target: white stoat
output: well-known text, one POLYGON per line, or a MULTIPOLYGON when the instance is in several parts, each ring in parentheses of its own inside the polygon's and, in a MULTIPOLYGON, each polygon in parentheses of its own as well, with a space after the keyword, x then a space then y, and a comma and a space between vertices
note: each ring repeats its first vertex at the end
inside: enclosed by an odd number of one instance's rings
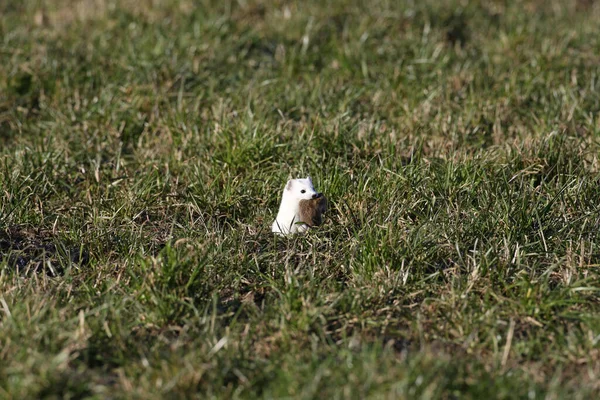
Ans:
POLYGON ((300 201, 305 200, 316 199, 322 195, 316 192, 310 177, 303 179, 292 179, 288 181, 283 191, 281 203, 276 219, 272 225, 272 232, 279 234, 285 234, 301 232, 305 232, 310 226, 302 221, 300 214, 300 201))

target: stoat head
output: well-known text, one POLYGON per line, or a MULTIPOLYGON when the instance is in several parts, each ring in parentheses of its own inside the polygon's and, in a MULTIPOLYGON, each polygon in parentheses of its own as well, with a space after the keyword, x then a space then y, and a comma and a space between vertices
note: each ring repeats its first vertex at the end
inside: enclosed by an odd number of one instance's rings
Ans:
POLYGON ((312 178, 308 177, 304 179, 292 179, 288 181, 285 187, 283 194, 284 199, 291 201, 299 202, 301 200, 308 200, 320 197, 319 196, 314 187, 311 179, 312 178))

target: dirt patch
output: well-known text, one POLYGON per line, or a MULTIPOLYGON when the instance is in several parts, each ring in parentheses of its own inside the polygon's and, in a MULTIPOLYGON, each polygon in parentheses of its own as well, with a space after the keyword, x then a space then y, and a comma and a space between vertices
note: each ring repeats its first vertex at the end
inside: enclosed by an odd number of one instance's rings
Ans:
POLYGON ((66 243, 55 237, 51 232, 26 228, 19 226, 12 226, 0 232, 0 261, 6 261, 9 270, 15 270, 19 273, 44 273, 50 276, 58 276, 63 274, 66 266, 74 264, 85 267, 89 262, 89 253, 83 248, 66 243))

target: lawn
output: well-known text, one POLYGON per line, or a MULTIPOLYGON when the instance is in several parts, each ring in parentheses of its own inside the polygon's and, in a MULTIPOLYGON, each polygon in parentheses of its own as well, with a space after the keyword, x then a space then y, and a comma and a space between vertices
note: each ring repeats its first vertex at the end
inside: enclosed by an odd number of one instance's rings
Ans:
POLYGON ((600 396, 600 2, 589 0, 468 1, 318 0, 5 0, 0 2, 0 399, 85 398, 445 399, 465 398, 584 399, 600 396), (331 202, 324 225, 303 235, 276 238, 269 232, 287 178, 309 176, 331 202))

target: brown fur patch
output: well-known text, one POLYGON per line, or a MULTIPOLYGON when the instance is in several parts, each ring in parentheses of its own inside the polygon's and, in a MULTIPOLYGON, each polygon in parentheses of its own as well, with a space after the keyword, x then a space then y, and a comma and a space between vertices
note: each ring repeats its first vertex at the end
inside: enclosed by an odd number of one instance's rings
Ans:
POLYGON ((320 196, 314 199, 306 200, 300 200, 299 207, 300 220, 310 226, 317 226, 322 224, 323 218, 322 214, 327 210, 327 200, 324 195, 321 194, 320 196))

